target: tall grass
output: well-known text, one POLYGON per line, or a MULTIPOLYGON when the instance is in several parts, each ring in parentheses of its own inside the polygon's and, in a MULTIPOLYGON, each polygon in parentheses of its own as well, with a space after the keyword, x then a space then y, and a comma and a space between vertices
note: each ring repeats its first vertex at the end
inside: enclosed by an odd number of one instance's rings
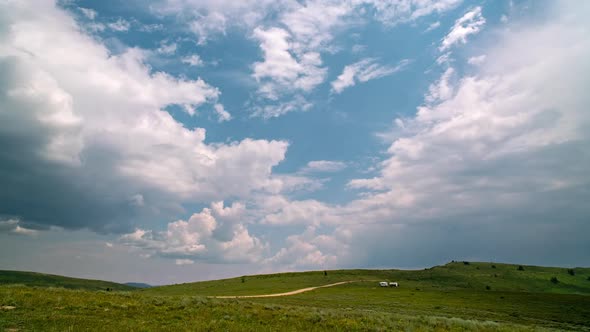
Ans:
POLYGON ((430 316, 413 316, 391 313, 352 309, 344 310, 257 303, 233 300, 226 301, 194 296, 160 296, 136 293, 100 292, 60 289, 45 289, 25 287, 8 287, 2 286, 0 290, 2 306, 7 299, 17 308, 0 311, 0 330, 51 331, 220 331, 540 331, 545 329, 530 326, 430 316))

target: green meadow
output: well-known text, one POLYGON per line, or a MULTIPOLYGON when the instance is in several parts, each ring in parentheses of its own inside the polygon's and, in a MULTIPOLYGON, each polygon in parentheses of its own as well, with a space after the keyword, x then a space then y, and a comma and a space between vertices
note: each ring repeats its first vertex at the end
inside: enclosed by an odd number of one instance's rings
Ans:
POLYGON ((0 331, 76 331, 80 330, 171 331, 403 331, 518 331, 571 330, 590 331, 590 268, 573 269, 510 265, 493 263, 456 262, 423 270, 410 271, 396 270, 350 270, 322 271, 245 276, 229 279, 130 290, 112 286, 116 291, 97 290, 97 281, 88 281, 88 288, 83 287, 83 280, 76 283, 74 288, 67 278, 43 284, 33 278, 26 280, 15 280, 5 277, 6 272, 0 273, 0 331), (334 283, 340 281, 356 281, 351 283, 283 297, 220 299, 213 296, 271 294, 334 283), (396 288, 381 288, 377 281, 396 281, 400 285, 396 288))

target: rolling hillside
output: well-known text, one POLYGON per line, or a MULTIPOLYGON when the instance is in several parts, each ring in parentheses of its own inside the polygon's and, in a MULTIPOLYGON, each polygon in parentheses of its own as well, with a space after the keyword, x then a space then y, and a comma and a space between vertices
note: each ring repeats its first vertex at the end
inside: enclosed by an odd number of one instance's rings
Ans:
POLYGON ((323 271, 246 276, 237 278, 158 287, 140 291, 147 294, 163 296, 207 296, 250 295, 280 293, 308 287, 330 284, 342 281, 357 281, 333 287, 323 288, 291 296, 262 298, 233 299, 229 301, 252 302, 275 306, 311 307, 329 310, 393 313, 417 317, 430 316, 494 322, 521 324, 563 329, 590 330, 590 268, 569 269, 492 263, 454 262, 445 265, 422 270, 409 271, 399 270, 346 270, 328 271, 326 276, 323 271), (398 281, 400 288, 380 288, 377 281, 398 281))
POLYGON ((4 271, 0 270, 0 285, 21 284, 26 286, 43 287, 58 287, 70 289, 101 290, 106 290, 107 288, 118 291, 127 290, 133 290, 138 288, 127 285, 112 282, 97 280, 81 279, 41 273, 16 271, 4 271))
POLYGON ((137 330, 150 331, 173 330, 218 330, 241 331, 263 330, 298 331, 373 331, 394 330, 419 331, 543 331, 549 329, 590 331, 590 268, 565 269, 492 263, 455 262, 423 270, 346 270, 285 273, 251 276, 140 289, 108 282, 70 278, 25 272, 0 271, 0 330, 137 330), (211 298, 216 296, 257 295, 280 293, 338 283, 331 287, 319 288, 288 296, 256 298, 211 298), (398 281, 399 288, 381 288, 377 281, 398 281), (103 292, 106 287, 116 290, 136 290, 131 292, 125 291, 103 292))
POLYGON ((276 293, 344 281, 380 280, 387 281, 398 281, 403 288, 420 288, 424 290, 450 291, 459 290, 522 292, 590 295, 590 268, 575 268, 572 275, 564 268, 529 266, 523 266, 521 271, 518 265, 476 262, 455 262, 422 270, 344 270, 326 271, 327 275, 322 271, 301 272, 248 276, 227 279, 154 287, 144 291, 152 294, 167 295, 203 295, 207 296, 226 295, 250 295, 276 293), (557 283, 551 282, 552 277, 557 278, 557 283))

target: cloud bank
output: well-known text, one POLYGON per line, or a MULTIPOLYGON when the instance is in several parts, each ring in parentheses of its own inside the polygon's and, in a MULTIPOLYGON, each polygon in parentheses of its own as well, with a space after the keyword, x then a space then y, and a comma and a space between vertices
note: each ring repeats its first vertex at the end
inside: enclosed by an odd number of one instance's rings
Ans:
MULTIPOLYGON (((403 115, 391 108, 391 128, 379 134, 387 140, 385 151, 376 151, 371 173, 359 169, 355 161, 332 156, 306 157, 301 165, 289 165, 291 172, 276 173, 294 141, 245 137, 212 142, 194 115, 209 109, 222 127, 241 120, 239 110, 222 105, 220 89, 205 79, 153 69, 147 58, 160 47, 162 56, 177 54, 181 66, 202 68, 203 62, 195 52, 181 56, 175 42, 166 41, 153 50, 125 46, 115 52, 65 10, 46 0, 0 3, 0 147, 0 228, 0 233, 39 235, 46 229, 87 229, 101 233, 115 233, 116 245, 152 259, 167 259, 184 268, 199 262, 253 264, 270 270, 342 267, 406 266, 435 264, 454 259, 561 262, 586 262, 590 190, 589 83, 590 64, 589 5, 561 3, 552 5, 552 19, 511 20, 493 31, 494 42, 479 44, 474 57, 449 56, 476 34, 483 37, 489 28, 481 7, 462 9, 447 34, 434 40, 431 51, 440 59, 441 75, 424 84, 423 100, 412 115, 403 115), (344 176, 346 201, 331 204, 321 174, 344 176), (169 108, 181 109, 191 121, 181 122, 169 108)), ((326 59, 338 52, 337 36, 343 32, 370 19, 388 28, 456 8, 460 1, 387 1, 223 2, 167 0, 155 3, 151 10, 167 17, 176 17, 188 27, 200 48, 238 28, 260 53, 244 70, 255 82, 244 112, 267 119, 314 108, 313 94, 322 87, 335 98, 346 96, 358 84, 393 74, 408 65, 407 59, 392 65, 370 56, 334 69, 326 59)), ((122 21, 106 25, 120 34, 132 29, 122 21)), ((93 21, 102 16, 84 9, 77 14, 93 21)), ((428 21, 420 31, 437 25, 428 21)))
POLYGON ((204 201, 246 195, 255 190, 261 190, 280 179, 271 179, 272 167, 283 160, 288 144, 280 141, 246 139, 225 144, 205 144, 206 131, 201 128, 187 129, 164 110, 168 105, 179 105, 193 110, 210 103, 223 122, 232 118, 218 101, 219 90, 200 79, 193 80, 171 76, 163 72, 153 72, 145 62, 145 50, 130 47, 119 54, 113 54, 101 43, 82 32, 71 16, 48 1, 34 2, 11 2, 2 4, 0 44, 0 140, 5 147, 0 154, 1 175, 0 210, 2 214, 21 218, 28 226, 42 228, 52 225, 68 228, 88 228, 102 232, 119 232, 128 230, 141 218, 154 218, 167 211, 179 211, 181 202, 188 200, 204 201))

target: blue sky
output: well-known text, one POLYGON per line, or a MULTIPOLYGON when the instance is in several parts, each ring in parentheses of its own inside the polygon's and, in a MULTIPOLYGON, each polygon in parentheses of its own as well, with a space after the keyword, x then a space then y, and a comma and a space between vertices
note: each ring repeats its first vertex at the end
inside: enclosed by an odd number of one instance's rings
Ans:
POLYGON ((590 248, 583 235, 589 230, 590 175, 588 97, 583 88, 590 82, 588 6, 582 3, 537 1, 389 0, 228 1, 188 0, 123 1, 29 0, 0 3, 0 142, 4 152, 0 154, 0 250, 0 268, 30 270, 123 281, 138 281, 160 284, 262 272, 355 267, 424 267, 456 259, 486 260, 553 265, 587 265, 590 248))

